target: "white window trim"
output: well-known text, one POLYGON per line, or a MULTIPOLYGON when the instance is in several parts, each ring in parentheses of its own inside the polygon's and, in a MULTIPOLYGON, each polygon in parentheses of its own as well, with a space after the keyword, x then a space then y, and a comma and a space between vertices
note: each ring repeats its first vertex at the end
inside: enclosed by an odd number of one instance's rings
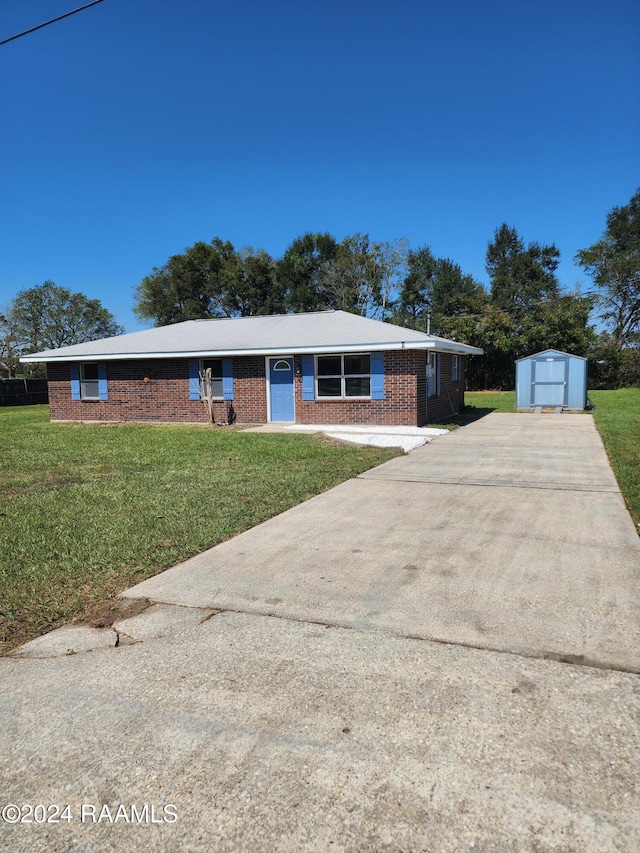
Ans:
POLYGON ((364 352, 332 353, 322 353, 314 356, 315 362, 314 366, 315 396, 317 400, 371 400, 371 365, 368 373, 358 374, 349 374, 345 377, 344 368, 344 358, 354 356, 371 356, 371 352, 363 351, 364 352), (328 356, 341 358, 342 371, 340 375, 337 374, 318 376, 318 359, 328 356), (346 377, 355 379, 362 378, 369 378, 369 395, 346 395, 346 377), (319 379, 337 379, 341 380, 341 395, 321 395, 319 392, 319 379))
POLYGON ((462 364, 460 355, 453 354, 451 357, 451 377, 452 381, 461 381, 462 377, 462 364))
POLYGON ((438 380, 439 376, 439 367, 441 370, 440 353, 434 351, 430 351, 427 356, 426 371, 425 379, 426 383, 427 399, 439 396, 440 389, 438 380), (432 394, 429 393, 429 378, 432 377, 432 394))

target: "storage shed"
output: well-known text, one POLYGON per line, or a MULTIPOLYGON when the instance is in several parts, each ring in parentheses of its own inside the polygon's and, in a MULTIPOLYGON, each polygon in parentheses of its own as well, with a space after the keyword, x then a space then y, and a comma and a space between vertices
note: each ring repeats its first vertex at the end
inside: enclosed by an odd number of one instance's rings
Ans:
POLYGON ((555 408, 559 407, 574 410, 583 410, 587 403, 587 359, 557 350, 550 349, 516 360, 516 409, 555 408))

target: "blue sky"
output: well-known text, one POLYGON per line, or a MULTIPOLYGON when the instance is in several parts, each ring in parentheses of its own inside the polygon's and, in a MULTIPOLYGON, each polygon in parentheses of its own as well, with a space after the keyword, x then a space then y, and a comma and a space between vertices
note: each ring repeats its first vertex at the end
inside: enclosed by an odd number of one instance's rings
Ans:
MULTIPOLYGON (((555 242, 562 254, 559 278, 566 287, 591 283, 571 261, 576 251, 600 237, 610 208, 626 203, 640 184, 640 5, 634 0, 540 0, 536 2, 450 0, 443 2, 332 0, 319 3, 245 0, 106 0, 94 7, 0 48, 2 131, 0 138, 0 307, 23 289, 50 280, 101 301, 130 332, 140 327, 132 313, 134 288, 147 273, 196 241, 219 237, 281 255, 294 238, 307 231, 329 231, 338 238, 360 231, 379 241, 406 237, 414 248, 428 244, 438 256, 449 256, 486 285, 484 259, 488 241, 502 221, 516 227, 525 241, 555 242)), ((81 5, 83 0, 0 0, 0 40, 81 5)))

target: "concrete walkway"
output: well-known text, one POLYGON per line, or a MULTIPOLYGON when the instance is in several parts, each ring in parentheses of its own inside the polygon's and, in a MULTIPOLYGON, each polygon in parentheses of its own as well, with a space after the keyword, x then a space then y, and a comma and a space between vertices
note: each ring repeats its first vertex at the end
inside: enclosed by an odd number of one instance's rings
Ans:
POLYGON ((590 415, 493 415, 385 464, 127 591, 158 603, 117 627, 120 646, 58 656, 77 642, 70 635, 22 648, 27 659, 0 659, 0 753, 6 803, 72 803, 71 823, 0 826, 0 843, 12 850, 255 850, 594 851, 637 851, 640 834, 640 728, 637 724, 640 658, 640 545, 590 415), (176 806, 177 822, 81 821, 81 803, 92 805, 147 804, 176 806))
POLYGON ((243 431, 250 432, 297 432, 306 433, 310 432, 323 433, 329 437, 345 443, 365 445, 379 447, 399 447, 407 453, 427 443, 437 436, 447 434, 448 430, 437 428, 394 426, 349 425, 309 425, 282 423, 278 424, 271 423, 255 427, 249 427, 243 431))

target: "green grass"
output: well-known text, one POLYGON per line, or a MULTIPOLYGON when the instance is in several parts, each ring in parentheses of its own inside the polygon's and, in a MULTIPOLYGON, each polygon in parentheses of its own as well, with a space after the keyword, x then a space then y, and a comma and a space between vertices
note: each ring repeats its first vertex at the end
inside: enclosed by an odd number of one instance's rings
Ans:
POLYGON ((590 391, 589 395, 595 407, 592 414, 603 441, 626 503, 637 529, 640 525, 640 388, 628 388, 612 391, 590 391))
MULTIPOLYGON (((590 391, 589 396, 595 407, 592 412, 596 426, 601 436, 627 506, 636 526, 640 525, 640 388, 627 388, 613 391, 590 391)), ((465 418, 467 423, 492 411, 515 412, 515 392, 465 392, 465 418)))
POLYGON ((179 426, 49 424, 47 406, 0 409, 0 588, 0 652, 65 622, 89 619, 125 588, 238 533, 395 455, 396 451, 338 445, 317 436, 243 433, 232 429, 179 426))
POLYGON ((493 411, 502 412, 515 412, 515 391, 509 391, 504 392, 498 391, 489 391, 487 392, 465 392, 465 415, 473 419, 493 411))

